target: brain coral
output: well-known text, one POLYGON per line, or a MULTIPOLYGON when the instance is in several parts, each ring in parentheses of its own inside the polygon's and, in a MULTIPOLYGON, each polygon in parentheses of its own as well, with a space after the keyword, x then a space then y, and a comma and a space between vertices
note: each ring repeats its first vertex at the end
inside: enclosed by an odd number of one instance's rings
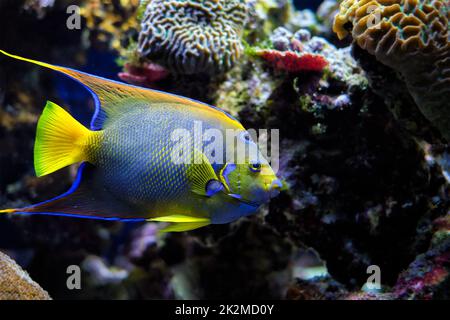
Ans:
POLYGON ((0 300, 47 300, 51 299, 47 292, 43 290, 40 286, 31 279, 28 274, 24 271, 10 258, 6 255, 0 252, 0 300))
POLYGON ((381 62, 397 71, 405 82, 411 94, 419 108, 426 118, 438 128, 446 139, 450 141, 450 36, 449 25, 450 15, 449 0, 345 0, 341 2, 340 11, 335 18, 333 29, 342 40, 348 33, 347 28, 350 28, 353 38, 360 47, 376 57, 381 62))
POLYGON ((243 49, 240 38, 247 16, 247 6, 245 0, 152 0, 147 6, 141 25, 141 31, 139 37, 139 54, 163 64, 173 71, 184 74, 206 73, 211 74, 223 73, 232 67, 234 63, 239 57, 243 49))

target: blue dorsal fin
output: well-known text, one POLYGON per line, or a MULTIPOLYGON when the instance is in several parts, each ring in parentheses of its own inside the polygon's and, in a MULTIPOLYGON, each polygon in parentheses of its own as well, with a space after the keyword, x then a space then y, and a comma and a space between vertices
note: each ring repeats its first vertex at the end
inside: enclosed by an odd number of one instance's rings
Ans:
POLYGON ((15 55, 10 54, 0 49, 0 53, 12 58, 28 62, 60 72, 80 82, 92 95, 95 102, 95 112, 91 124, 91 130, 101 130, 101 124, 107 117, 111 117, 120 112, 124 112, 125 108, 120 108, 128 101, 144 101, 150 104, 159 103, 168 103, 184 105, 199 109, 215 117, 220 118, 224 121, 231 122, 234 127, 238 127, 243 129, 241 124, 233 117, 224 111, 215 107, 187 98, 176 95, 126 84, 75 70, 68 68, 52 65, 47 63, 25 58, 15 55))

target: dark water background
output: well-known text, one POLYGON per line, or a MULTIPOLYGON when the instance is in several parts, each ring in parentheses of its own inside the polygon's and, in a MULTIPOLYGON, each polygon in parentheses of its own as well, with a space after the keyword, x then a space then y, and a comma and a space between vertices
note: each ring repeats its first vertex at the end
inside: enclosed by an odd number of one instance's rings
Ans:
POLYGON ((297 8, 302 9, 308 8, 313 9, 317 9, 319 5, 320 5, 322 1, 320 0, 294 0, 294 3, 297 8))

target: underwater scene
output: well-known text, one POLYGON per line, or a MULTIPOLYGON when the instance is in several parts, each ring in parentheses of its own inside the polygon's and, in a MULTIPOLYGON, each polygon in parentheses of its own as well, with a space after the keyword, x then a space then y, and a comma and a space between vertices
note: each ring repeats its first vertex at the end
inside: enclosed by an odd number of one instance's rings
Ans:
POLYGON ((0 0, 0 300, 204 300, 208 299, 299 300, 449 300, 450 292, 450 2, 446 0, 0 0))

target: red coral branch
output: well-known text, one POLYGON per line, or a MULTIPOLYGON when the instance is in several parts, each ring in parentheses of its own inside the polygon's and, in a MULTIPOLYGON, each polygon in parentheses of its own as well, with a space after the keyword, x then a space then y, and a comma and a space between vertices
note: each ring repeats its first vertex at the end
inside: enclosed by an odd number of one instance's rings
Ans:
POLYGON ((124 72, 120 72, 118 75, 120 79, 128 83, 148 87, 152 87, 154 83, 164 79, 170 74, 164 67, 154 63, 145 63, 141 66, 134 66, 127 63, 124 68, 124 72))
POLYGON ((328 62, 324 56, 318 54, 304 53, 299 53, 291 51, 265 50, 259 50, 256 54, 266 61, 272 65, 275 69, 284 70, 290 73, 297 73, 303 71, 311 71, 322 72, 328 64, 328 62))

